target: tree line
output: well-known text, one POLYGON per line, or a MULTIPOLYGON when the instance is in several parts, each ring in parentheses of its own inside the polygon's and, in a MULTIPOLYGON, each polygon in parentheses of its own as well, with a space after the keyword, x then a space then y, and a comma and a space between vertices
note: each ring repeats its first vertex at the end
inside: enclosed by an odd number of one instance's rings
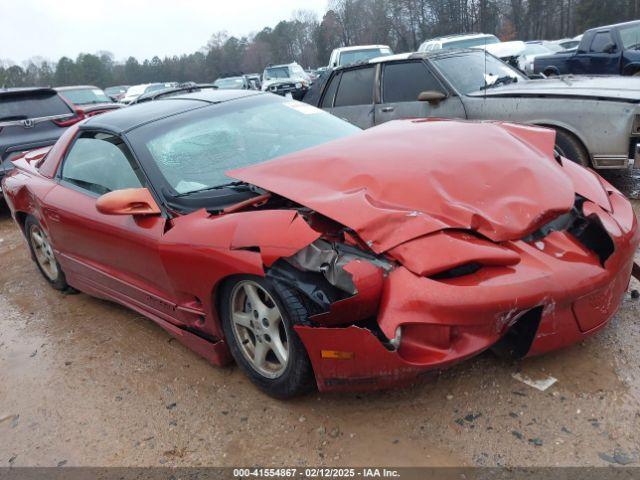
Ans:
POLYGON ((133 57, 118 62, 110 52, 82 53, 75 60, 64 56, 55 62, 37 56, 19 65, 0 59, 0 87, 89 84, 101 87, 165 81, 184 81, 211 82, 220 76, 241 73, 261 72, 266 65, 296 61, 307 69, 327 65, 331 50, 336 47, 361 44, 388 44, 397 52, 413 51, 426 39, 441 35, 471 32, 493 33, 503 40, 555 39, 573 36, 595 26, 635 19, 640 16, 640 0, 330 0, 327 10, 320 19, 312 12, 302 10, 295 12, 290 20, 282 20, 274 27, 266 27, 256 33, 241 37, 231 36, 224 32, 215 33, 204 47, 195 52, 178 56, 155 57, 141 61, 133 57))

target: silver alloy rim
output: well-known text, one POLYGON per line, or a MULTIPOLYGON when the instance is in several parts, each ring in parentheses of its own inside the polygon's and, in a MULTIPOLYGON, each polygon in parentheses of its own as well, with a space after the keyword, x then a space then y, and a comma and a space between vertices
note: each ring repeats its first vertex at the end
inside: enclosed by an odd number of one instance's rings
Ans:
POLYGON ((289 357, 289 343, 287 333, 280 310, 269 293, 255 281, 246 280, 238 283, 234 288, 230 296, 231 308, 231 319, 235 338, 244 357, 257 372, 266 378, 277 378, 284 372, 287 366, 289 357))
POLYGON ((33 225, 30 231, 30 236, 32 245, 38 265, 40 266, 45 275, 49 280, 54 281, 58 278, 58 268, 56 260, 54 256, 52 248, 47 235, 39 226, 33 225))

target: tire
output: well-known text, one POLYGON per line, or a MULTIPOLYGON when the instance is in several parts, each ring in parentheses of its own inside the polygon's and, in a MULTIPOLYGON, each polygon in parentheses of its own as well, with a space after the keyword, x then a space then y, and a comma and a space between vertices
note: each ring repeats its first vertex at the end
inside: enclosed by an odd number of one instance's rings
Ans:
POLYGON ((557 71, 556 71, 552 69, 542 72, 548 77, 553 77, 558 76, 558 75, 557 71))
POLYGON ((307 323, 308 313, 295 292, 281 284, 262 277, 242 275, 224 283, 220 292, 220 309, 223 331, 231 353, 236 362, 253 383, 267 394, 275 398, 284 399, 304 394, 312 390, 315 385, 313 371, 305 348, 292 325, 307 323))
POLYGON ((67 291, 71 289, 67 282, 63 271, 54 255, 49 239, 48 235, 37 220, 31 216, 27 216, 24 225, 24 231, 33 259, 42 275, 53 288, 62 291, 67 291))
POLYGON ((555 147, 557 152, 562 156, 568 158, 568 159, 585 167, 589 167, 590 163, 589 156, 585 149, 579 140, 573 136, 573 135, 562 130, 556 129, 556 142, 555 147))

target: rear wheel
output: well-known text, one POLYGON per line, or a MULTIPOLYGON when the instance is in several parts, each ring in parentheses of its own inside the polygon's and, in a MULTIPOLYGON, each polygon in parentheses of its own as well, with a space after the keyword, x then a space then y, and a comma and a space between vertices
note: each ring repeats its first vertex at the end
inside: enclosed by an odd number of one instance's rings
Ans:
POLYGON ((565 157, 574 162, 586 167, 590 167, 589 155, 579 140, 569 133, 562 130, 556 129, 556 140, 555 149, 561 156, 565 157))
POLYGON ((224 333, 233 357, 254 384, 270 395, 277 398, 288 398, 305 393, 313 388, 313 371, 305 348, 292 325, 306 323, 308 313, 294 292, 282 285, 261 277, 247 276, 239 276, 224 285, 221 291, 221 316, 224 333))
POLYGON ((51 243, 48 235, 37 220, 34 217, 28 216, 25 221, 24 228, 28 243, 33 257, 41 273, 48 282, 55 288, 62 291, 69 288, 62 270, 55 257, 51 243))

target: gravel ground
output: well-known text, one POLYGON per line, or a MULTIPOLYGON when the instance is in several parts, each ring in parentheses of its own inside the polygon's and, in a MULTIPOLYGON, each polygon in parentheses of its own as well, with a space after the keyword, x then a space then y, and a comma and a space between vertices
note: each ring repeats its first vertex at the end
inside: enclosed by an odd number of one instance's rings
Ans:
MULTIPOLYGON (((28 257, 24 242, 5 211, 0 214, 0 450, 0 466, 130 466, 333 465, 526 466, 640 464, 640 302, 627 294, 619 311, 605 330, 582 344, 542 357, 509 364, 487 352, 414 387, 372 394, 316 394, 284 403, 262 395, 235 367, 215 368, 176 342, 154 323, 124 308, 80 294, 67 296, 49 288, 28 257), (554 376, 559 381, 542 393, 511 377, 518 372, 534 377, 554 376)), ((638 177, 615 175, 608 178, 636 198, 638 177)), ((630 288, 640 288, 634 279, 630 288)))

